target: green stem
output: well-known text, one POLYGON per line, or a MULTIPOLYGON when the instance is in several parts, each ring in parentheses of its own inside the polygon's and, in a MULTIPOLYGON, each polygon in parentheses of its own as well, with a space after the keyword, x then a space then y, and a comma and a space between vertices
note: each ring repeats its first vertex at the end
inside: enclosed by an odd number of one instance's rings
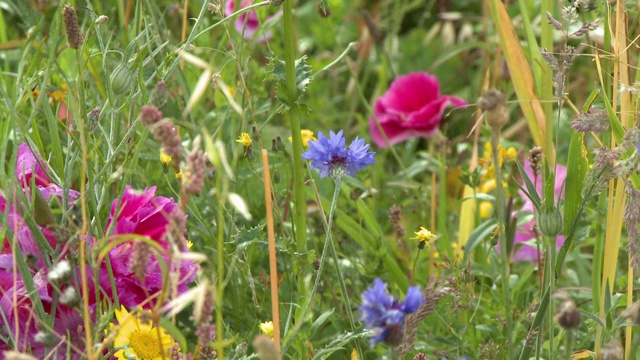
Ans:
POLYGON ((218 211, 217 224, 218 230, 217 237, 217 258, 218 266, 217 270, 216 323, 216 350, 219 359, 224 359, 224 327, 223 318, 224 276, 224 263, 225 259, 224 246, 224 239, 225 235, 224 228, 225 213, 224 209, 226 196, 226 183, 227 185, 226 177, 221 175, 222 176, 217 176, 216 188, 218 199, 218 211))
POLYGON ((495 207, 498 227, 500 252, 502 260, 502 276, 503 298, 505 310, 505 325, 504 332, 506 339, 507 359, 512 359, 512 335, 514 331, 513 327, 511 303, 511 297, 509 284, 510 266, 510 255, 508 251, 507 240, 505 234, 505 196, 502 181, 501 169, 499 160, 500 130, 495 128, 492 132, 491 139, 493 154, 493 160, 494 174, 496 181, 496 202, 495 207))
POLYGON ((574 337, 573 330, 571 329, 567 329, 566 332, 565 354, 564 357, 566 359, 571 359, 572 357, 572 351, 574 343, 574 337))
POLYGON ((322 276, 327 251, 332 243, 332 236, 331 229, 333 225, 333 219, 337 205, 337 201, 340 191, 340 180, 336 180, 336 187, 335 187, 328 219, 325 223, 325 231, 326 235, 325 242, 319 262, 320 262, 313 287, 309 295, 306 299, 306 301, 301 313, 300 320, 296 322, 294 329, 286 336, 282 349, 282 354, 285 354, 291 342, 301 327, 303 323, 302 319, 306 317, 311 306, 312 301, 322 276))
MULTIPOLYGON (((544 241, 547 246, 547 259, 545 262, 546 273, 547 277, 546 281, 551 295, 555 292, 555 277, 556 247, 556 239, 553 237, 548 237, 544 236, 544 241)), ((549 359, 554 359, 554 319, 553 311, 548 309, 553 309, 553 301, 551 300, 553 296, 550 299, 550 307, 548 308, 547 315, 549 343, 549 359)))
MULTIPOLYGON (((341 177, 337 177, 335 180, 335 188, 329 218, 328 230, 326 229, 327 236, 326 237, 326 241, 329 245, 331 253, 336 269, 336 274, 342 291, 349 320, 351 327, 351 331, 355 333, 356 327, 354 317, 352 312, 349 298, 343 275, 339 263, 339 261, 335 247, 333 243, 331 228, 333 218, 339 192, 340 192, 341 182, 341 177)), ((359 359, 362 353, 358 342, 356 340, 356 346, 359 359)))
MULTIPOLYGON (((289 110, 286 114, 287 121, 291 124, 293 151, 293 159, 294 195, 293 199, 295 207, 293 214, 295 226, 294 234, 296 241, 296 251, 300 254, 305 254, 307 250, 306 227, 306 202, 304 180, 304 166, 302 157, 303 147, 301 133, 300 114, 297 102, 298 93, 295 76, 295 46, 293 22, 292 0, 284 1, 283 11, 284 45, 285 59, 286 81, 286 97, 288 102, 289 110)), ((302 270, 305 264, 298 262, 294 262, 294 274, 298 274, 297 285, 297 297, 302 299, 307 298, 305 282, 302 270)))

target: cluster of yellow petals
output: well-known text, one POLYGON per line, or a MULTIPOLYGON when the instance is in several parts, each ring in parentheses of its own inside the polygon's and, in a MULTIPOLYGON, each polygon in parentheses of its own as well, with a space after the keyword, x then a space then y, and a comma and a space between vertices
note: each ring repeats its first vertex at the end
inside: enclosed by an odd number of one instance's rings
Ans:
MULTIPOLYGON (((313 135, 315 135, 313 131, 306 129, 302 129, 301 132, 302 142, 304 147, 308 147, 308 142, 312 140, 317 142, 317 138, 313 135)), ((291 135, 288 139, 291 143, 292 140, 291 135)))
MULTIPOLYGON (((496 188, 496 184, 493 161, 493 150, 490 142, 486 142, 483 156, 479 161, 480 165, 486 170, 482 177, 484 180, 478 191, 487 194, 496 188)), ((515 160, 517 156, 517 150, 513 147, 505 148, 500 145, 498 147, 498 158, 499 166, 502 167, 505 162, 511 162, 515 160)), ((479 207, 481 218, 487 218, 492 214, 493 206, 490 201, 481 201, 479 207)), ((507 182, 503 180, 503 188, 507 187, 507 182)))
POLYGON ((249 134, 247 133, 242 133, 236 141, 237 142, 243 145, 245 149, 251 147, 252 143, 252 140, 249 134))
MULTIPOLYGON (((162 327, 158 326, 154 327, 150 321, 143 321, 138 317, 129 313, 122 305, 120 310, 115 310, 115 314, 119 325, 110 324, 110 330, 117 332, 114 341, 114 346, 117 350, 113 355, 120 360, 127 360, 133 358, 138 359, 153 360, 168 359, 168 350, 175 344, 171 336, 164 331, 162 327)), ((146 311, 144 318, 151 318, 150 312, 146 311)))

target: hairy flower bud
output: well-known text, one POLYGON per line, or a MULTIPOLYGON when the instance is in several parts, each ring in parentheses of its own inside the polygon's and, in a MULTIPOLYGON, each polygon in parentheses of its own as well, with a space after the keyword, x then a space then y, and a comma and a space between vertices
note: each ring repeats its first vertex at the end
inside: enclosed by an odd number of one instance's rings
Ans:
POLYGON ((580 324, 581 317, 580 313, 577 308, 575 302, 571 299, 567 299, 561 303, 558 313, 556 315, 556 319, 561 327, 565 329, 572 329, 576 327, 580 324))
POLYGON ((507 123, 509 119, 509 112, 506 103, 506 96, 497 90, 492 89, 483 94, 482 96, 478 101, 478 105, 485 114, 487 122, 491 127, 499 129, 507 123))

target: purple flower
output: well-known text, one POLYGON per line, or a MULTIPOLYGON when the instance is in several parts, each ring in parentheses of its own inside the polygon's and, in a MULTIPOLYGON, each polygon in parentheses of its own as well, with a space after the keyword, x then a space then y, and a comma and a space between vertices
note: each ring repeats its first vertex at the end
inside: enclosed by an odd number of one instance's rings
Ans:
POLYGON ((356 138, 349 147, 345 148, 345 140, 342 129, 336 134, 330 130, 330 137, 327 139, 321 131, 316 142, 312 140, 308 141, 309 149, 301 157, 307 160, 311 160, 311 167, 320 171, 321 177, 331 176, 332 177, 339 177, 346 173, 348 175, 355 176, 356 171, 366 166, 375 162, 374 153, 368 151, 370 144, 365 144, 364 139, 356 138))
POLYGON ((414 137, 431 138, 437 131, 444 112, 447 106, 459 107, 468 104, 464 99, 450 96, 440 96, 438 78, 425 72, 415 72, 396 78, 387 91, 374 104, 374 115, 369 122, 371 137, 378 147, 385 148, 387 145, 376 123, 376 117, 391 145, 404 141, 414 137))
POLYGON ((409 287, 405 300, 400 303, 392 296, 388 292, 386 283, 377 277, 372 288, 370 286, 366 291, 362 293, 362 304, 359 308, 362 316, 360 320, 364 322, 366 328, 375 330, 371 340, 371 345, 373 346, 380 342, 384 342, 390 345, 398 345, 402 341, 403 333, 402 327, 404 322, 405 315, 415 312, 425 302, 418 286, 409 287))
MULTIPOLYGON (((240 14, 234 22, 234 26, 237 31, 244 36, 245 39, 250 40, 254 37, 254 35, 258 30, 260 26, 260 22, 256 11, 251 11, 240 14)), ((237 0, 227 0, 226 2, 224 11, 226 16, 232 15, 236 10, 236 4, 237 0)), ((261 42, 270 39, 273 31, 269 30, 264 33, 264 36, 260 36, 256 39, 261 42)), ((237 8, 238 10, 252 5, 253 1, 251 0, 242 0, 237 8)), ((266 21, 270 20, 273 17, 267 17, 266 21)))

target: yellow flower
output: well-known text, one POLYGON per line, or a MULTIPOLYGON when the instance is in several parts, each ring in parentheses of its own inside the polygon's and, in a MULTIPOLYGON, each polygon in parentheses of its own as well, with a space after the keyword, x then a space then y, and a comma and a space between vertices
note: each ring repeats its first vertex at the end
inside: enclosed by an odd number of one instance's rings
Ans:
POLYGON ((421 226, 419 232, 415 232, 416 237, 410 239, 414 239, 420 241, 422 246, 429 243, 430 240, 436 237, 436 235, 431 232, 427 229, 421 226))
POLYGON ((488 201, 482 201, 480 204, 480 217, 484 219, 484 218, 488 218, 492 213, 493 207, 492 203, 488 201))
POLYGON ((172 157, 161 149, 160 152, 160 158, 161 164, 165 167, 169 166, 171 163, 172 157))
POLYGON ((149 322, 140 321, 137 317, 128 313, 125 307, 121 306, 120 310, 115 310, 116 317, 118 321, 119 325, 110 324, 110 328, 116 331, 116 336, 114 342, 114 346, 117 350, 113 355, 120 360, 128 360, 133 358, 143 360, 154 360, 167 359, 168 355, 168 350, 173 346, 174 342, 171 337, 159 326, 155 327, 149 322))
MULTIPOLYGON (((301 132, 302 142, 304 147, 308 147, 308 143, 310 140, 317 141, 317 139, 314 135, 313 131, 306 129, 302 129, 301 132)), ((291 143, 292 140, 291 135, 288 139, 291 143)))
POLYGON ((186 241, 187 245, 187 248, 190 249, 192 248, 193 244, 194 243, 190 240, 188 240, 186 241))
POLYGON ((240 143, 246 148, 244 149, 251 147, 252 143, 252 140, 248 133, 242 133, 236 142, 240 143))
POLYGON ((266 321, 268 322, 264 322, 259 325, 259 328, 262 333, 271 337, 273 337, 274 330, 274 326, 272 321, 266 321))
POLYGON ((179 172, 175 174, 175 178, 179 180, 181 180, 183 176, 182 170, 179 171, 179 172))

